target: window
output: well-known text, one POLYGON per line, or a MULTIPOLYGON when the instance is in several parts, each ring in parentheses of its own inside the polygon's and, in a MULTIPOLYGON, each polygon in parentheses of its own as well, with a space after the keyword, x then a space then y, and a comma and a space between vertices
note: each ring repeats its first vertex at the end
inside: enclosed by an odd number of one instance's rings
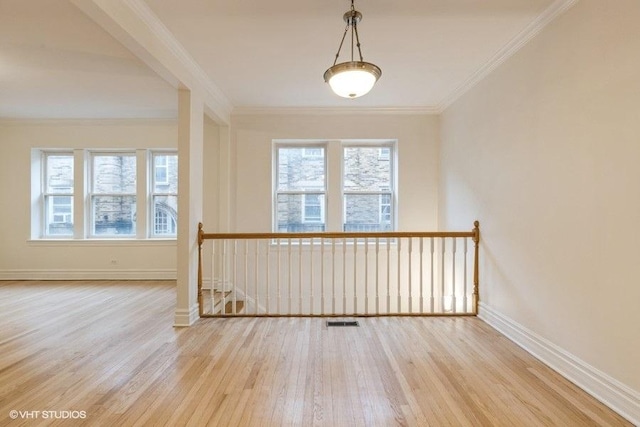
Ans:
POLYGON ((153 180, 150 211, 153 216, 153 223, 152 236, 176 236, 177 230, 177 207, 178 209, 177 186, 178 160, 176 153, 156 152, 152 152, 152 172, 153 180))
POLYGON ((343 204, 344 208, 343 231, 392 231, 392 206, 393 194, 391 190, 393 186, 392 178, 391 147, 353 146, 349 145, 343 148, 343 174, 342 187, 344 198, 343 204))
POLYGON ((90 192, 91 216, 91 236, 134 236, 136 232, 135 224, 136 220, 136 175, 136 153, 91 153, 91 188, 90 192))
POLYGON ((60 153, 52 152, 43 154, 44 184, 43 182, 44 226, 44 236, 73 236, 73 204, 74 182, 74 158, 73 153, 60 153))
POLYGON ((309 223, 324 224, 324 210, 322 201, 323 197, 319 194, 303 194, 303 201, 304 208, 303 223, 309 223))
POLYGON ((155 185, 169 185, 169 174, 168 170, 169 166, 169 156, 165 155, 154 155, 153 165, 154 167, 154 181, 155 185))
POLYGON ((33 149, 32 200, 40 200, 40 209, 32 213, 32 238, 118 238, 175 237, 177 230, 177 155, 175 151, 151 151, 142 149, 123 151, 93 151, 78 149, 66 151, 50 151, 33 149), (82 171, 82 185, 75 185, 74 179, 80 176, 77 171, 82 171))
POLYGON ((278 232, 313 232, 329 230, 358 231, 394 231, 394 141, 330 141, 325 144, 297 142, 275 142, 274 147, 275 166, 274 171, 274 230, 278 232), (343 179, 330 181, 332 186, 327 188, 327 173, 343 179), (331 204, 333 216, 326 214, 326 207, 331 204), (340 212, 342 212, 342 223, 340 223, 340 212))
POLYGON ((279 232, 316 232, 325 230, 326 176, 325 147, 321 146, 305 147, 283 145, 276 145, 276 158, 275 229, 279 232))
POLYGON ((392 224, 392 219, 391 212, 392 214, 391 203, 391 194, 380 194, 380 213, 379 218, 380 224, 392 224))

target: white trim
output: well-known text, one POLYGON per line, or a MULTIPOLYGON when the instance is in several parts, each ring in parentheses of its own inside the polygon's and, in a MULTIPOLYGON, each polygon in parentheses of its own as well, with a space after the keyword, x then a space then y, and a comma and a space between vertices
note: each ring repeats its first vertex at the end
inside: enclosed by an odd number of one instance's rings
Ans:
POLYGON ((45 239, 32 239, 27 241, 28 246, 63 247, 120 247, 177 247, 177 242, 175 238, 169 239, 154 238, 142 239, 122 238, 124 239, 102 239, 98 238, 92 239, 63 239, 49 238, 45 239))
POLYGON ((9 269, 5 270, 0 270, 0 280, 176 280, 177 274, 175 269, 73 269, 62 269, 58 270, 44 269, 9 269))
POLYGON ((439 107, 424 106, 412 107, 253 107, 247 106, 245 107, 235 107, 232 111, 232 115, 242 116, 251 115, 343 115, 347 114, 352 115, 436 115, 442 112, 439 107))
POLYGON ((91 126, 137 126, 148 125, 177 126, 177 118, 160 118, 150 117, 148 118, 115 118, 110 119, 90 118, 86 119, 80 118, 58 119, 32 118, 0 118, 0 126, 91 126))
POLYGON ((471 75, 459 86, 436 106, 435 110, 442 112, 465 94, 486 77, 500 65, 517 52, 536 36, 549 24, 577 3, 580 0, 556 0, 534 20, 471 75))
POLYGON ((501 333, 538 359, 587 392, 636 425, 640 425, 640 393, 585 362, 558 346, 481 302, 479 306, 479 318, 501 333))
POLYGON ((187 310, 183 309, 176 309, 174 319, 174 327, 188 327, 194 324, 199 318, 199 306, 196 302, 191 308, 187 310))

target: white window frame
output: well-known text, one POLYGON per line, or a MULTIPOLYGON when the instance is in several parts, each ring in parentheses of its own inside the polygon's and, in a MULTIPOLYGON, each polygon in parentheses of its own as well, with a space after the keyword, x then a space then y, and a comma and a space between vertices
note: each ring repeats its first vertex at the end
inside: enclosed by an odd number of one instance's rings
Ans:
MULTIPOLYGON (((331 140, 327 141, 309 140, 273 140, 273 161, 272 230, 278 233, 278 194, 324 194, 324 204, 322 208, 322 219, 325 231, 343 231, 346 217, 346 207, 344 201, 344 147, 371 147, 380 149, 378 156, 381 160, 390 160, 390 188, 386 191, 371 192, 367 194, 390 195, 390 220, 391 230, 397 230, 396 177, 396 152, 397 140, 331 140), (313 153, 308 148, 324 147, 325 191, 278 191, 278 176, 280 169, 277 149, 282 148, 303 148, 303 157, 310 157, 313 153), (389 156, 382 155, 382 148, 389 148, 389 156)), ((378 214, 382 220, 382 207, 378 206, 378 214)), ((302 204, 303 210, 305 201, 303 197, 302 204)), ((304 220, 304 211, 301 218, 304 220)))
MULTIPOLYGON (((325 194, 321 193, 313 193, 310 192, 302 194, 302 223, 319 224, 325 224, 325 205, 322 201, 324 195, 325 200, 326 198, 325 194), (311 198, 308 196, 317 196, 318 203, 317 205, 320 210, 320 216, 318 220, 311 218, 307 216, 307 201, 311 198)), ((311 206, 316 206, 315 204, 311 206)))
POLYGON ((322 224, 324 229, 327 230, 326 217, 325 212, 327 204, 327 157, 328 153, 326 143, 314 141, 302 142, 288 142, 274 142, 273 149, 274 168, 273 179, 272 228, 276 233, 278 230, 278 200, 280 195, 301 196, 301 223, 316 224, 322 224), (322 189, 302 190, 281 190, 278 188, 280 167, 279 148, 296 149, 301 149, 302 153, 302 157, 324 157, 323 167, 324 169, 324 180, 322 189), (306 194, 317 194, 324 199, 324 203, 321 202, 321 222, 313 221, 305 221, 305 198, 306 194), (320 149, 320 154, 318 155, 315 149, 320 149), (314 151, 309 150, 314 149, 314 151))
POLYGON ((133 197, 135 201, 135 208, 132 214, 131 220, 135 224, 137 223, 136 219, 138 202, 137 182, 139 178, 137 165, 136 168, 136 191, 132 192, 111 192, 105 193, 96 191, 95 186, 96 180, 94 158, 101 156, 117 156, 137 158, 136 151, 127 150, 127 151, 89 151, 88 167, 90 180, 89 181, 87 202, 90 204, 87 210, 89 213, 89 237, 96 238, 136 238, 137 230, 135 225, 132 233, 123 235, 115 234, 96 234, 95 211, 94 199, 98 197, 133 197))
POLYGON ((153 171, 152 183, 156 184, 165 185, 169 185, 169 169, 168 160, 164 156, 164 164, 156 165, 155 157, 159 152, 152 152, 151 168, 153 171), (157 180, 158 174, 158 170, 164 169, 164 173, 165 179, 163 180, 157 180))
POLYGON ((33 148, 31 152, 31 195, 32 205, 35 209, 31 209, 31 242, 63 241, 86 242, 99 242, 104 240, 106 244, 115 240, 122 242, 147 241, 153 240, 158 241, 175 241, 177 236, 165 234, 152 236, 155 224, 150 218, 152 210, 148 208, 153 201, 151 188, 153 165, 151 164, 153 152, 177 154, 177 150, 131 149, 33 148), (135 192, 119 193, 95 193, 94 185, 93 155, 133 155, 136 159, 136 181, 135 192), (95 196, 134 196, 136 201, 132 215, 135 215, 135 226, 131 234, 122 235, 112 234, 95 234, 95 219, 92 200, 95 196), (61 193, 49 191, 47 184, 47 156, 58 156, 68 155, 73 157, 73 188, 71 193, 61 193), (73 234, 55 235, 48 234, 48 217, 51 207, 47 205, 47 196, 71 196, 71 216, 73 220, 73 234))
POLYGON ((74 222, 74 196, 75 180, 73 187, 63 187, 71 189, 71 192, 49 191, 48 179, 49 175, 48 166, 50 157, 67 156, 74 160, 74 155, 73 151, 48 150, 41 152, 41 179, 40 186, 42 190, 41 201, 41 216, 40 235, 44 238, 48 238, 55 239, 72 237, 73 233, 70 235, 57 235, 49 234, 47 226, 51 223, 63 223, 66 221, 49 221, 49 218, 53 218, 53 203, 47 202, 57 197, 70 197, 71 201, 71 207, 70 218, 72 225, 74 222))
POLYGON ((179 154, 174 150, 153 150, 150 154, 150 175, 149 179, 151 184, 150 187, 150 193, 148 198, 149 226, 149 237, 156 238, 177 237, 177 218, 173 218, 170 213, 164 210, 167 217, 171 217, 167 219, 174 224, 170 227, 173 232, 165 233, 158 233, 156 228, 156 216, 155 201, 156 197, 171 196, 177 196, 177 185, 175 192, 166 191, 156 192, 156 184, 163 185, 169 185, 169 163, 165 156, 176 156, 179 154), (165 168, 165 175, 167 179, 163 181, 157 181, 156 161, 156 157, 165 157, 165 164, 159 167, 165 168))
POLYGON ((341 229, 344 230, 346 225, 346 217, 347 213, 345 199, 347 195, 379 195, 378 214, 379 220, 379 224, 382 224, 382 197, 385 195, 389 196, 390 206, 390 223, 391 231, 396 231, 395 210, 395 178, 396 174, 395 155, 395 142, 391 141, 349 141, 342 144, 341 153, 342 178, 341 184, 343 207, 342 211, 343 215, 341 229), (345 152, 347 148, 375 148, 378 147, 378 160, 388 160, 390 163, 390 186, 385 190, 375 191, 345 190, 345 152), (383 155, 383 148, 389 148, 389 157, 383 155))
POLYGON ((379 213, 379 222, 381 223, 386 220, 385 216, 388 215, 389 217, 389 222, 393 225, 393 209, 392 196, 385 194, 380 194, 379 213), (383 199, 385 196, 389 197, 388 202, 384 202, 383 199), (388 213, 383 211, 385 207, 388 207, 388 213))

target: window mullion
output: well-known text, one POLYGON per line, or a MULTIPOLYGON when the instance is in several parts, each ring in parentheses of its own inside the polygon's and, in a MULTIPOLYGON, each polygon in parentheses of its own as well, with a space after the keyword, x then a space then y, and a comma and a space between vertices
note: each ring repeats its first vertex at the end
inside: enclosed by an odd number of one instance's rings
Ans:
POLYGON ((147 222, 149 217, 148 212, 152 210, 149 203, 151 187, 149 183, 149 175, 148 166, 150 159, 147 149, 138 149, 136 152, 136 223, 136 239, 143 239, 149 237, 151 233, 148 232, 147 222))
POLYGON ((342 189, 342 150, 341 141, 330 141, 327 145, 326 168, 326 194, 325 198, 326 204, 325 208, 326 216, 327 231, 334 232, 342 231, 343 204, 342 189))

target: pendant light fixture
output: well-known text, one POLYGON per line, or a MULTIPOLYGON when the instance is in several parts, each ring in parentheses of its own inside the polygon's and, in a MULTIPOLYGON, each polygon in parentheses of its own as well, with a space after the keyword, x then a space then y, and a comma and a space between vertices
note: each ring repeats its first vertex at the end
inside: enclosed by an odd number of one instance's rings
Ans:
POLYGON ((324 72, 324 79, 330 86, 333 91, 339 96, 347 98, 357 98, 369 92, 380 77, 382 73, 381 69, 377 66, 371 63, 363 61, 357 25, 362 19, 362 14, 354 8, 354 0, 351 0, 351 9, 344 14, 343 18, 347 25, 343 34, 333 65, 324 72), (337 63, 343 45, 347 34, 350 29, 351 35, 351 60, 347 62, 337 63), (357 48, 359 60, 354 60, 354 41, 357 48))

